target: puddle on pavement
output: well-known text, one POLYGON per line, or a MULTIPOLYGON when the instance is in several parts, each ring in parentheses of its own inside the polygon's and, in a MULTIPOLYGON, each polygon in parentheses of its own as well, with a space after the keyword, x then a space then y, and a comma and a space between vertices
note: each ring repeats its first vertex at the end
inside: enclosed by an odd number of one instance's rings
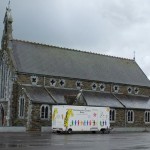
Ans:
POLYGON ((48 146, 52 145, 50 144, 25 144, 27 145, 23 144, 0 144, 0 149, 3 148, 8 148, 11 147, 13 148, 17 147, 15 148, 21 147, 19 148, 24 147, 36 147, 41 146, 39 147, 48 146))
POLYGON ((0 144, 0 148, 4 148, 13 147, 27 147, 25 145, 21 144, 0 144))

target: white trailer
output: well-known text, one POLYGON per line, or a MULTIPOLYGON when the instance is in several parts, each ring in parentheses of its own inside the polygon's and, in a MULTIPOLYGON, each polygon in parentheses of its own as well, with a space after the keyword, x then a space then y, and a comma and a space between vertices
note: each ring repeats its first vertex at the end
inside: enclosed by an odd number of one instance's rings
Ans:
POLYGON ((66 132, 70 133, 73 131, 93 131, 91 132, 101 131, 104 133, 105 131, 109 131, 110 126, 109 115, 110 108, 108 107, 94 107, 82 106, 64 105, 56 105, 52 106, 52 128, 53 132, 66 132))

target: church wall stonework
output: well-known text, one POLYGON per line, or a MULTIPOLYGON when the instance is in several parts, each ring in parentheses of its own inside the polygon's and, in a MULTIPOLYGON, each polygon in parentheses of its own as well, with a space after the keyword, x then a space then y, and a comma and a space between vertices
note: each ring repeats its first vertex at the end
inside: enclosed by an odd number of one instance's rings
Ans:
POLYGON ((150 127, 150 123, 145 123, 144 120, 144 116, 145 110, 132 109, 134 112, 134 122, 132 123, 128 123, 127 118, 127 110, 123 109, 116 109, 116 118, 115 122, 110 122, 110 124, 112 128, 115 127, 150 127))
POLYGON ((110 124, 112 128, 115 127, 124 127, 125 125, 125 121, 124 123, 125 117, 125 110, 123 109, 115 109, 116 111, 115 122, 110 122, 110 124))
MULTIPOLYGON (((150 96, 150 88, 143 87, 139 87, 130 85, 111 84, 98 81, 97 82, 95 81, 91 82, 93 81, 82 80, 72 79, 66 78, 60 78, 52 76, 50 77, 38 76, 38 79, 37 86, 43 86, 45 85, 47 87, 54 87, 50 85, 50 79, 55 79, 56 83, 55 87, 64 88, 68 88, 77 89, 76 85, 76 81, 81 81, 83 86, 82 85, 82 89, 87 90, 92 90, 92 83, 96 83, 97 84, 97 88, 96 91, 100 91, 100 89, 99 85, 102 83, 106 84, 105 85, 105 90, 103 91, 108 92, 112 92, 114 93, 113 87, 114 85, 118 85, 119 86, 119 90, 118 93, 123 94, 127 94, 131 95, 129 94, 127 89, 130 87, 132 88, 132 90, 131 94, 136 95, 141 95, 150 96), (65 84, 64 87, 60 86, 59 81, 61 80, 59 79, 63 79, 65 80, 65 84), (134 89, 134 88, 138 88, 139 90, 138 94, 135 94, 134 89)), ((18 82, 21 84, 32 85, 31 79, 31 75, 18 75, 18 82)))
POLYGON ((27 124, 28 113, 29 101, 28 97, 26 95, 20 85, 16 84, 14 84, 13 98, 12 107, 12 125, 15 126, 26 126, 27 124), (19 118, 19 97, 22 96, 23 96, 25 100, 25 101, 24 113, 25 111, 24 116, 23 118, 19 118))
MULTIPOLYGON (((3 110, 4 110, 4 118, 3 118, 4 120, 3 120, 3 123, 2 120, 0 121, 0 126, 7 126, 7 119, 6 118, 7 117, 8 103, 7 101, 0 101, 0 107, 3 107, 3 110)), ((2 119, 1 117, 0 119, 2 119)), ((0 111, 1 111, 1 108, 0 111)), ((1 113, 1 112, 0 113, 1 113)), ((2 116, 1 116, 2 117, 2 116)))
POLYGON ((19 90, 22 88, 20 87, 19 86, 16 82, 14 85, 13 83, 13 87, 12 98, 13 96, 12 103, 12 117, 11 115, 12 119, 12 124, 13 126, 16 125, 15 121, 18 117, 18 110, 17 112, 18 108, 18 104, 19 94, 19 90))
MULTIPOLYGON (((15 126, 26 126, 27 128, 27 121, 30 125, 30 129, 29 127, 28 130, 33 131, 41 131, 41 126, 51 126, 51 110, 49 115, 50 115, 48 120, 44 120, 40 118, 40 109, 42 104, 34 103, 32 103, 31 119, 29 121, 28 119, 28 115, 29 99, 24 93, 21 88, 21 84, 25 85, 24 84, 32 86, 30 77, 32 76, 30 75, 18 75, 18 83, 20 84, 14 84, 13 90, 12 115, 12 125, 15 126), (18 118, 18 107, 19 105, 18 100, 20 95, 25 95, 26 102, 25 107, 25 118, 23 119, 18 118)), ((117 127, 150 127, 150 124, 145 124, 144 119, 144 114, 145 110, 142 110, 134 109, 134 122, 132 123, 128 123, 126 117, 126 112, 127 110, 120 108, 114 108, 116 111, 116 118, 115 122, 110 123, 112 128, 117 127)), ((40 76, 39 78, 38 76, 38 86, 42 86, 51 87, 50 84, 50 79, 54 78, 56 81, 56 87, 76 89, 77 89, 76 84, 76 79, 61 78, 40 76), (59 86, 59 82, 60 78, 65 80, 65 86, 63 87, 59 86)), ((91 83, 96 83, 98 85, 102 82, 96 82, 92 81, 80 80, 84 86, 82 88, 85 90, 92 90, 91 85, 93 84, 91 83)), ((139 87, 139 93, 136 95, 147 95, 148 97, 150 89, 149 88, 145 88, 139 87)), ((130 86, 126 85, 119 85, 119 93, 122 94, 128 94, 127 89, 130 86)), ((105 83, 106 89, 105 87, 105 92, 113 92, 113 84, 105 83)), ((100 91, 99 87, 97 87, 97 91, 100 91)), ((50 111, 52 107, 50 104, 50 111)))
POLYGON ((32 115, 31 120, 32 120, 31 123, 31 129, 30 130, 34 131, 32 130, 40 131, 41 130, 41 126, 51 126, 51 108, 52 108, 50 104, 49 107, 50 105, 49 117, 47 121, 47 119, 45 120, 46 119, 41 119, 40 116, 40 109, 42 104, 38 104, 34 103, 32 107, 32 110, 31 117, 32 115))

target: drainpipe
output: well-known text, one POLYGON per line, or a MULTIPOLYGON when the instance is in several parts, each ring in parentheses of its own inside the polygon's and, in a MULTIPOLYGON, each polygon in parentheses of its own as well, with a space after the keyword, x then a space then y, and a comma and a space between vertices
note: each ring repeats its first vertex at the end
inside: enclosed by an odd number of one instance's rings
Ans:
POLYGON ((45 88, 45 76, 43 77, 44 83, 43 84, 45 88))

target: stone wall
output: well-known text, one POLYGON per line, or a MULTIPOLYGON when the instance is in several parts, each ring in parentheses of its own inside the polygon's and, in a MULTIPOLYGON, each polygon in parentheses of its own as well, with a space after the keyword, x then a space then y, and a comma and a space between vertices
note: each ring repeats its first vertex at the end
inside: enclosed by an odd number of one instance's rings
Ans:
MULTIPOLYGON (((0 121, 0 126, 7 126, 7 120, 6 120, 6 117, 7 117, 8 102, 7 101, 0 101, 0 107, 3 107, 3 110, 4 110, 4 118, 2 119, 2 117, 1 114, 0 114, 0 119, 1 119, 0 121)), ((0 109, 0 111, 2 110, 0 109)), ((2 113, 0 112, 0 113, 2 113)))
MULTIPOLYGON (((22 89, 21 86, 21 84, 25 85, 32 86, 31 79, 31 75, 18 75, 18 80, 19 84, 14 84, 13 91, 12 111, 12 125, 15 126, 27 126, 27 121, 30 126, 29 130, 34 130, 39 131, 41 130, 41 126, 51 126, 51 110, 50 112, 50 116, 48 120, 41 119, 40 116, 40 109, 42 104, 34 103, 32 103, 32 108, 30 121, 28 118, 29 118, 28 114, 29 110, 28 111, 29 105, 29 99, 22 89), (18 118, 18 110, 19 102, 18 104, 19 97, 20 95, 24 95, 26 100, 25 107, 25 118, 23 119, 18 118)), ((146 127, 144 126, 150 127, 150 125, 144 123, 144 114, 145 110, 134 110, 135 120, 134 118, 134 123, 127 123, 126 120, 126 111, 127 110, 123 109, 116 108, 116 118, 115 122, 111 122, 111 127, 146 127)), ((40 76, 38 79, 38 81, 37 85, 39 86, 43 86, 50 87, 50 79, 53 78, 56 80, 56 87, 61 87, 59 83, 59 82, 61 78, 55 77, 44 77, 40 76)), ((65 79, 65 83, 66 81, 64 88, 71 88, 76 89, 76 83, 77 79, 74 79, 62 78, 65 79)), ((79 80, 82 82, 83 86, 82 88, 86 90, 92 90, 92 86, 91 88, 92 83, 96 83, 98 86, 101 82, 90 81, 82 80, 84 81, 79 80)), ((150 89, 148 88, 137 87, 139 88, 139 92, 138 95, 149 95, 150 89)), ((119 93, 128 94, 127 89, 129 86, 127 85, 119 85, 119 93)), ((105 83, 106 89, 105 87, 105 92, 113 92, 113 85, 108 83, 105 83)), ((100 91, 99 87, 97 87, 97 91, 100 91)), ((52 109, 51 105, 49 105, 50 107, 50 109, 52 109)), ((133 89, 134 87, 131 86, 133 89)))
POLYGON ((125 125, 125 110, 123 109, 115 109, 116 111, 115 122, 110 122, 111 127, 124 127, 125 125))
POLYGON ((18 105, 19 93, 18 93, 20 88, 22 87, 18 87, 20 86, 16 83, 14 84, 13 84, 12 99, 12 108, 11 113, 12 111, 11 119, 12 117, 12 126, 15 126, 16 124, 17 119, 16 121, 17 117, 18 119, 18 110, 17 112, 18 108, 18 105))
POLYGON ((116 118, 115 122, 111 122, 110 124, 112 128, 115 127, 150 127, 150 123, 145 123, 144 120, 144 116, 145 110, 136 109, 132 109, 134 112, 134 122, 132 123, 128 123, 127 120, 127 110, 123 109, 115 109, 116 111, 116 118))
MULTIPOLYGON (((142 127, 146 126, 145 122, 144 121, 144 114, 145 110, 140 110, 136 109, 138 110, 133 109, 134 113, 134 122, 132 123, 128 123, 127 122, 126 127, 142 127)), ((147 125, 150 127, 148 124, 147 125)))
POLYGON ((42 104, 33 103, 32 106, 31 121, 31 129, 29 130, 36 131, 34 130, 39 131, 41 130, 41 126, 51 126, 51 109, 52 109, 51 105, 49 105, 50 109, 49 114, 49 118, 47 119, 41 119, 40 116, 40 109, 42 104))
POLYGON ((13 94, 12 109, 12 126, 26 126, 27 124, 28 112, 29 100, 26 94, 25 93, 24 89, 19 85, 17 83, 13 85, 13 94), (19 115, 19 97, 22 96, 25 98, 25 111, 24 116, 23 118, 19 118, 18 113, 19 115))
MULTIPOLYGON (((105 92, 114 92, 113 87, 115 84, 114 85, 109 83, 106 83, 98 81, 91 81, 85 80, 73 79, 57 77, 52 76, 46 77, 42 76, 38 76, 38 79, 37 86, 44 86, 48 87, 52 86, 50 84, 50 79, 55 79, 56 83, 55 87, 59 87, 62 88, 59 83, 60 79, 64 79, 65 81, 64 89, 65 88, 70 88, 77 89, 76 85, 76 81, 81 81, 83 86, 81 87, 85 90, 92 90, 92 83, 96 83, 97 84, 97 88, 96 91, 100 91, 100 89, 99 85, 102 83, 106 84, 105 85, 105 92)), ((150 96, 150 88, 144 87, 137 87, 130 85, 126 85, 118 84, 119 88, 119 92, 118 93, 124 94, 128 94, 127 88, 130 87, 132 88, 132 90, 131 94, 135 95, 141 95, 150 96), (135 94, 134 89, 134 88, 138 88, 139 89, 139 93, 137 94, 135 94)), ((18 81, 20 84, 31 85, 32 85, 31 78, 32 75, 24 75, 20 74, 19 76, 18 74, 18 81)))

